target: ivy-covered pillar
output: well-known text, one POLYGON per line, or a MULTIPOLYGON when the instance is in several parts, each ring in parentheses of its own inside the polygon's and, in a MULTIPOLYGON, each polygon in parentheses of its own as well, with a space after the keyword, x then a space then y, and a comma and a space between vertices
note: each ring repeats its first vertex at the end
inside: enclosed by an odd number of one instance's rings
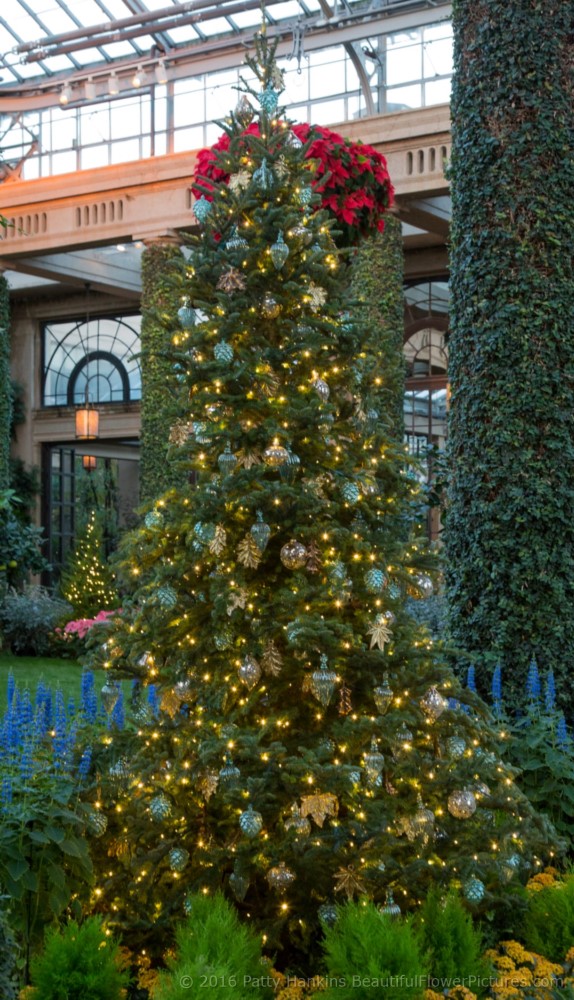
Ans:
POLYGON ((0 272, 0 492, 9 488, 10 484, 10 459, 12 395, 10 375, 10 320, 9 285, 4 275, 0 272))
POLYGON ((402 444, 404 436, 404 391, 405 369, 403 350, 404 328, 404 295, 403 291, 404 259, 400 221, 394 216, 387 213, 383 232, 361 240, 354 253, 351 266, 351 295, 357 301, 354 307, 358 318, 369 332, 369 338, 376 347, 379 360, 379 376, 382 381, 384 406, 378 418, 384 422, 391 437, 402 444))
POLYGON ((542 669, 551 668, 566 682, 560 687, 566 698, 574 650, 574 218, 574 156, 572 41, 574 29, 574 5, 560 0, 532 0, 527 4, 510 4, 505 0, 454 0, 455 63, 452 103, 452 181, 453 219, 451 245, 452 310, 450 348, 451 399, 449 433, 450 481, 449 508, 446 523, 447 582, 452 638, 475 658, 484 687, 496 662, 502 665, 506 693, 522 690, 529 659, 535 654, 542 669))
POLYGON ((142 256, 141 340, 142 354, 141 450, 140 469, 140 498, 142 502, 151 501, 182 479, 180 474, 168 459, 169 433, 176 413, 175 382, 172 363, 168 360, 172 331, 178 329, 177 310, 181 304, 174 279, 181 257, 179 245, 174 238, 165 237, 147 243, 142 256))

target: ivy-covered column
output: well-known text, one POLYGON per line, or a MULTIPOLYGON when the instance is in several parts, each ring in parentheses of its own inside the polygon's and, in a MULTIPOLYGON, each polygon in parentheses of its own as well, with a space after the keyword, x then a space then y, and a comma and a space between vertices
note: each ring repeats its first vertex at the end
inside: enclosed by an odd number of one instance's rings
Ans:
POLYGON ((574 646, 574 216, 571 205, 574 188, 573 63, 574 4, 558 0, 532 0, 527 4, 510 4, 505 0, 454 0, 455 63, 452 105, 453 135, 452 174, 452 309, 450 349, 451 404, 449 433, 450 503, 446 524, 447 580, 452 635, 457 645, 475 655, 484 686, 495 663, 501 662, 508 692, 522 690, 529 658, 535 653, 541 668, 551 668, 564 679, 563 696, 569 692, 574 646))
POLYGON ((11 421, 11 404, 12 396, 10 376, 10 326, 9 285, 4 275, 0 273, 0 491, 8 489, 10 484, 10 465, 11 421))
POLYGON ((180 305, 174 278, 181 255, 179 244, 167 237, 147 244, 142 256, 141 342, 142 350, 141 456, 140 463, 140 498, 142 502, 151 501, 180 480, 181 475, 168 460, 168 451, 170 428, 174 419, 176 401, 174 397, 175 383, 172 363, 168 360, 171 332, 178 328, 177 311, 180 305))
POLYGON ((378 418, 384 422, 391 437, 402 444, 404 433, 404 389, 405 369, 403 352, 404 318, 404 295, 403 291, 404 261, 400 221, 392 215, 386 214, 384 232, 361 240, 353 256, 351 268, 351 294, 356 301, 355 309, 360 320, 369 331, 369 338, 375 346, 379 361, 379 375, 383 386, 382 395, 384 406, 378 418))

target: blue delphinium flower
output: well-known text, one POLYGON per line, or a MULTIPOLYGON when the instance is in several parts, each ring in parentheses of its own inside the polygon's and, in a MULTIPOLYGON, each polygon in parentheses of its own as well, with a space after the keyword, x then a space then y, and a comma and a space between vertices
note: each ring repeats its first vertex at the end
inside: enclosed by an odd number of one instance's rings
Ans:
POLYGON ((125 725, 125 715, 123 693, 121 686, 120 685, 118 698, 111 714, 109 717, 109 725, 112 725, 118 729, 122 730, 125 725))
POLYGON ((545 708, 548 713, 553 713, 556 706, 556 689, 554 675, 551 668, 547 673, 546 677, 545 692, 545 708))
POLYGON ((19 764, 19 775, 22 782, 25 783, 33 778, 35 770, 33 752, 33 744, 31 740, 27 740, 22 749, 19 764))
POLYGON ((159 709, 159 698, 155 684, 149 684, 148 689, 147 700, 150 707, 154 716, 157 716, 159 709))
POLYGON ((7 705, 11 706, 13 701, 16 688, 15 679, 13 673, 10 671, 8 678, 7 685, 7 705))
POLYGON ((541 692, 540 677, 537 662, 535 656, 532 656, 529 666, 526 681, 526 692, 528 697, 531 702, 539 702, 541 692))
POLYGON ((81 782, 85 782, 87 779, 90 772, 92 757, 92 748, 88 745, 83 752, 78 767, 78 777, 81 782))
POLYGON ((467 672, 467 688, 476 694, 475 670, 474 665, 469 665, 467 672))
POLYGON ((13 789, 11 777, 3 776, 0 788, 0 802, 3 808, 12 802, 13 794, 13 789))
POLYGON ((493 673, 491 684, 491 691, 495 716, 500 717, 502 710, 502 674, 500 664, 498 664, 493 673))
POLYGON ((96 720, 98 709, 97 695, 95 689, 94 676, 93 672, 89 670, 85 670, 82 675, 81 686, 81 710, 87 722, 94 723, 96 720))

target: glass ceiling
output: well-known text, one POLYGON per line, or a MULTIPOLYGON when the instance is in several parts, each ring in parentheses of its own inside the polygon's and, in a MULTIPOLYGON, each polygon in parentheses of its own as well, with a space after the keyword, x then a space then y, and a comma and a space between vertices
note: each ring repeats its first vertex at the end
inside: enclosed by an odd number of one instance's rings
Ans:
MULTIPOLYGON (((2 0, 0 7, 0 94, 25 90, 80 72, 99 71, 109 66, 134 63, 143 58, 166 58, 172 61, 203 48, 213 52, 252 37, 261 22, 261 0, 192 0, 186 3, 175 0, 2 0)), ((289 26, 290 32, 297 24, 304 31, 321 25, 372 19, 399 9, 436 7, 442 4, 436 0, 266 0, 264 6, 267 25, 289 26)))
MULTIPOLYGON (((203 0, 181 3, 176 0, 42 0, 2 0, 0 16, 0 89, 39 78, 69 72, 118 60, 142 58, 153 49, 159 54, 173 55, 179 49, 211 39, 237 36, 244 32, 253 33, 261 22, 261 0, 210 2, 203 0)), ((329 5, 319 0, 290 0, 279 2, 269 1, 264 5, 268 24, 311 18, 312 14, 328 15, 329 5)), ((358 6, 365 7, 364 0, 344 4, 347 9, 358 6)))

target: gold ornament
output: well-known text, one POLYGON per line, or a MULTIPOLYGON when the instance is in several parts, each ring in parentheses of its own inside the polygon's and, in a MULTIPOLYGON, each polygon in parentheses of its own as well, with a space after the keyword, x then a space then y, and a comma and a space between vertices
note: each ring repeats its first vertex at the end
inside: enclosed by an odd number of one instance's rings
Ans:
POLYGON ((268 871, 266 878, 270 887, 280 893, 284 893, 295 879, 295 874, 286 866, 284 862, 280 862, 277 866, 275 866, 268 871))
POLYGON ((262 461, 260 452, 253 450, 240 450, 237 454, 238 461, 245 469, 249 469, 258 464, 262 461))
POLYGON ((176 691, 170 689, 163 693, 160 703, 161 710, 166 712, 173 720, 178 713, 183 700, 176 691))
POLYGON ((245 289, 245 279, 238 269, 230 266, 220 277, 217 283, 217 288, 229 294, 241 290, 245 289))
POLYGON ((322 561, 319 547, 315 542, 311 542, 307 548, 307 557, 306 570, 311 573, 316 573, 320 571, 322 567, 322 561))
POLYGON ((331 793, 319 793, 312 795, 302 797, 300 812, 303 817, 310 815, 318 826, 322 827, 326 816, 337 816, 338 812, 338 801, 335 795, 331 793))
POLYGON ((475 795, 470 789, 463 789, 452 792, 448 799, 448 811, 455 817, 461 819, 466 819, 471 817, 476 810, 477 806, 475 795))
POLYGON ((219 777, 217 772, 213 770, 209 770, 203 775, 199 782, 199 789, 207 802, 217 790, 219 777))
POLYGON ((229 176, 228 187, 234 194, 249 186, 251 179, 251 175, 249 171, 245 170, 241 170, 229 176))
POLYGON ((352 710, 351 695, 351 691, 345 684, 340 688, 339 695, 339 700, 338 711, 340 715, 348 715, 352 710))
POLYGON ((239 544, 237 548, 237 558, 239 562, 248 568, 257 568, 261 560, 261 552, 251 534, 249 532, 239 544))
POLYGON ((171 427, 169 435, 169 442, 178 445, 183 445, 188 439, 193 431, 193 427, 192 423, 180 421, 176 421, 176 423, 171 427))
POLYGON ((286 160, 285 156, 281 155, 278 160, 274 167, 277 177, 282 180, 289 175, 289 167, 286 160))
POLYGON ((133 856, 135 849, 130 837, 120 837, 112 840, 107 852, 109 857, 115 857, 129 861, 133 856))
POLYGON ((420 701, 420 705, 427 716, 430 722, 436 721, 447 707, 447 701, 439 692, 435 686, 431 686, 420 701))
POLYGON ((274 441, 271 445, 266 448, 263 453, 263 460, 265 464, 272 468, 278 468, 284 465, 289 459, 289 453, 286 448, 285 448, 276 441, 274 441))
POLYGON ((327 292, 322 288, 310 282, 307 292, 309 299, 311 309, 315 312, 318 311, 321 306, 324 305, 327 299, 327 292))
POLYGON ((224 550, 227 538, 225 530, 222 525, 216 525, 214 537, 209 544, 208 548, 211 553, 216 556, 220 556, 224 550))
POLYGON ((273 640, 268 640, 265 646, 261 661, 264 672, 273 676, 279 676, 283 665, 283 659, 281 654, 273 640))
POLYGON ((227 614, 230 616, 237 607, 243 609, 245 608, 248 595, 246 589, 240 588, 233 591, 230 595, 227 607, 227 614))
POLYGON ((381 614, 377 615, 373 624, 369 629, 368 633, 371 637, 370 648, 377 646, 380 650, 384 651, 385 644, 390 642, 392 637, 389 625, 389 621, 381 614))
POLYGON ((347 895, 347 900, 351 900, 355 894, 364 894, 366 891, 366 885, 363 879, 357 875, 352 865, 350 865, 346 868, 342 867, 334 874, 335 884, 334 892, 343 892, 347 895))

